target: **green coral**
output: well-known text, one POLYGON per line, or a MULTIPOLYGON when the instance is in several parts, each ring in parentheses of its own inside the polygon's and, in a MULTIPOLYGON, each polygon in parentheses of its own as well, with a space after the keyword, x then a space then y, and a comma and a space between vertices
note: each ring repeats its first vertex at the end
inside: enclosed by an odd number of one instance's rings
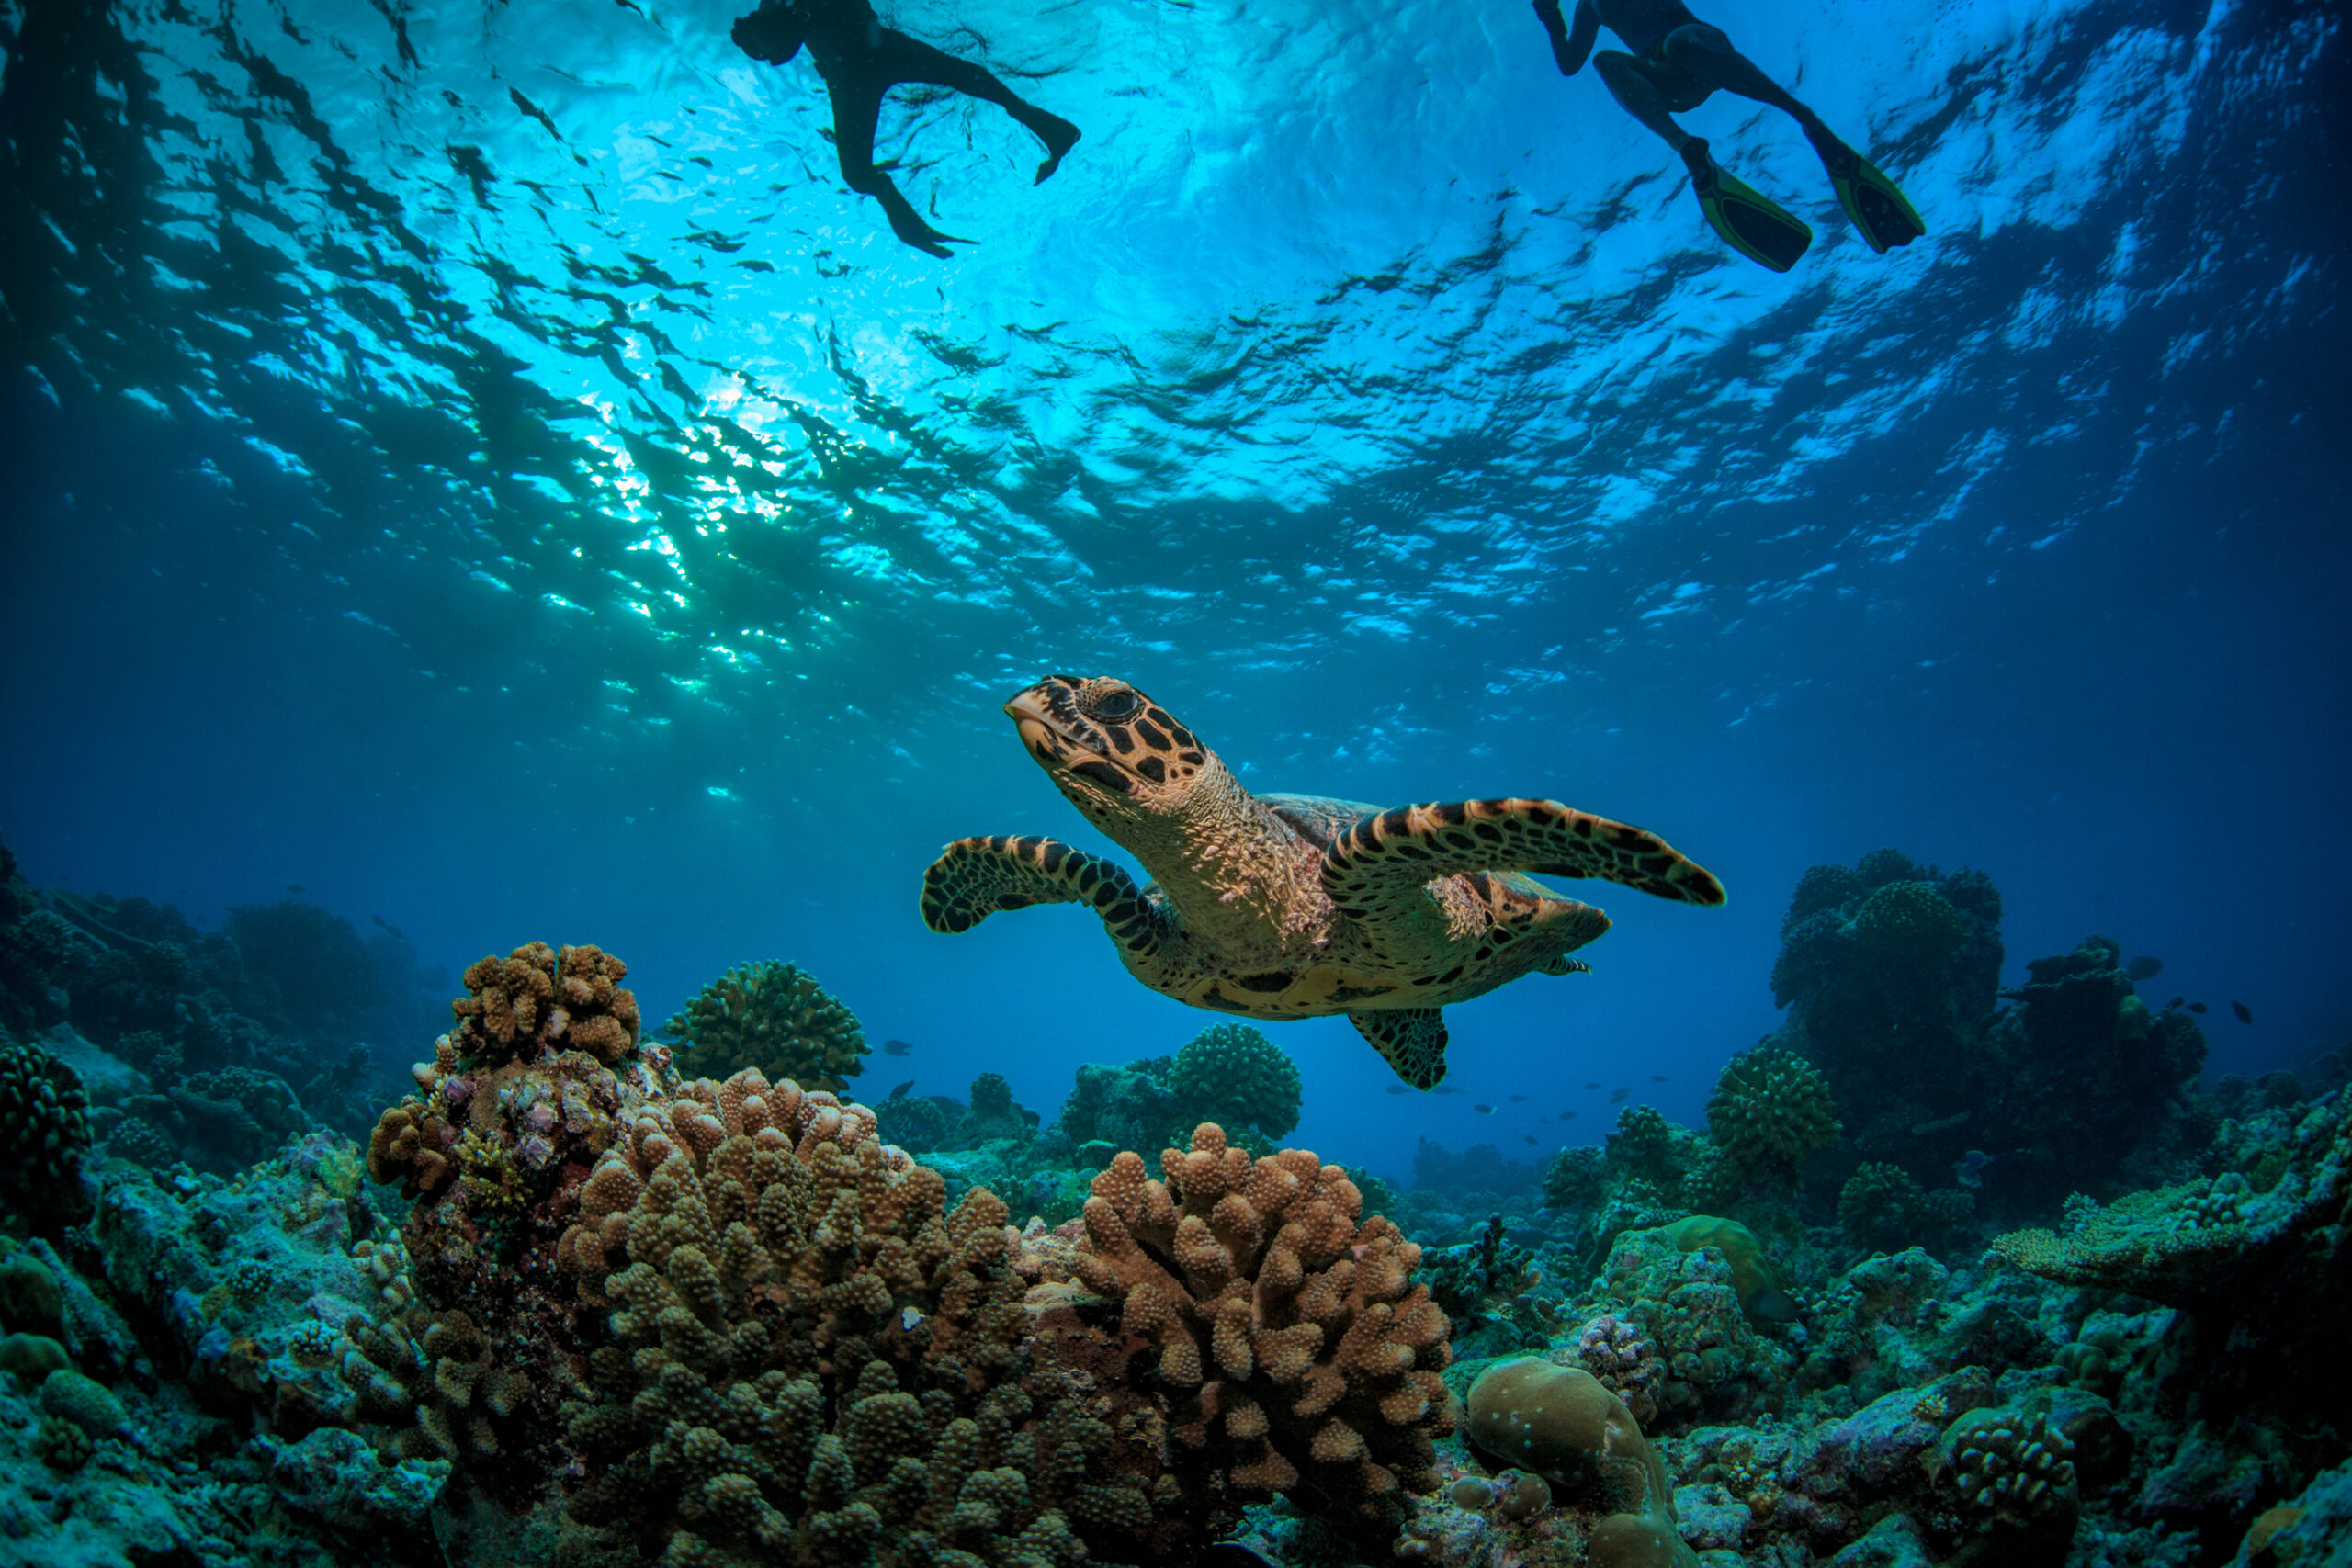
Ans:
POLYGON ((1892 1250, 1907 1246, 1927 1213, 1927 1196, 1917 1180, 1900 1166, 1884 1163, 1866 1163, 1859 1167, 1841 1190, 1838 1208, 1838 1224, 1857 1245, 1892 1250))
POLYGON ((0 1044, 0 1211, 21 1217, 36 1231, 49 1231, 77 1217, 85 1206, 79 1171, 91 1142, 87 1097, 74 1069, 38 1045, 0 1044))
POLYGON ((1827 1080, 1810 1062, 1790 1051, 1767 1047, 1736 1055, 1724 1070, 1706 1108, 1710 1133, 1715 1144, 1733 1158, 1747 1165, 1792 1171, 1810 1155, 1833 1145, 1840 1130, 1827 1080))
POLYGON ((1600 1148, 1590 1145, 1576 1145, 1563 1149, 1548 1166, 1544 1176, 1542 1192, 1546 1208, 1575 1208, 1597 1204, 1606 1192, 1607 1159, 1600 1148))
POLYGON ((1934 883, 1917 880, 1890 882, 1871 892, 1854 917, 1854 935, 1869 948, 1883 953, 1923 957, 1940 954, 1958 947, 1969 930, 1960 911, 1934 883))
POLYGON ((1242 1024, 1221 1023, 1206 1029, 1177 1051, 1170 1075, 1170 1087, 1183 1103, 1185 1120, 1216 1122, 1231 1132, 1250 1124, 1270 1138, 1281 1138, 1297 1127, 1302 1103, 1301 1076, 1288 1056, 1260 1030, 1242 1024))
POLYGON ((844 1092, 847 1079, 860 1076, 867 1049, 859 1022, 848 1009, 792 964, 774 960, 738 966, 707 987, 664 1026, 664 1037, 673 1042, 674 1062, 683 1077, 724 1078, 745 1067, 756 1067, 772 1081, 789 1079, 806 1089, 844 1092))

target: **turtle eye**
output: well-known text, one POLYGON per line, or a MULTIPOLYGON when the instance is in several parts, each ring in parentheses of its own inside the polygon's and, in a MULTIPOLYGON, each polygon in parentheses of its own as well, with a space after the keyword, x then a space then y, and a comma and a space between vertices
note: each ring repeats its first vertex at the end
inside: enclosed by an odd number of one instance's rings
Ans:
POLYGON ((1096 716, 1108 720, 1118 721, 1131 717, 1142 708, 1142 702, 1132 690, 1121 689, 1103 694, 1091 705, 1096 716))

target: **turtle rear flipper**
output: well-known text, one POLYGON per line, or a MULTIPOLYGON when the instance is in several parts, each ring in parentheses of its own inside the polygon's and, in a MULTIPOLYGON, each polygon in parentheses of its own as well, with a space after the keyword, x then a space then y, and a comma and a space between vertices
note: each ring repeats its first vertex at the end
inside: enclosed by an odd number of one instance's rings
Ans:
POLYGON ((1437 877, 1477 872, 1516 872, 1564 877, 1600 877, 1669 899, 1714 906, 1725 902, 1718 879, 1645 829, 1567 807, 1555 800, 1513 798, 1417 805, 1389 810, 1358 823, 1338 838, 1327 852, 1321 874, 1326 893, 1343 913, 1361 919, 1416 899, 1419 888, 1437 877))
POLYGON ((1440 1008, 1385 1010, 1348 1014, 1350 1020, 1405 1082, 1418 1089, 1429 1090, 1442 1081, 1446 1073, 1445 1050, 1450 1037, 1440 1008))
POLYGON ((1080 852, 1058 840, 1035 836, 967 837, 950 844, 925 872, 922 901, 923 919, 931 931, 952 933, 967 931, 995 912, 1049 903, 1080 903, 1093 907, 1115 942, 1138 955, 1153 953, 1170 933, 1168 917, 1143 894, 1128 873, 1115 863, 1080 852))

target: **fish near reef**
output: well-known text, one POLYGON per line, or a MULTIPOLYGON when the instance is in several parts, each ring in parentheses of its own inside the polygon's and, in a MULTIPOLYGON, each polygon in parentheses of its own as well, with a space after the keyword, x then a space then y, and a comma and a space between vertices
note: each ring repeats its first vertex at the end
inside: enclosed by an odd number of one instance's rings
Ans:
POLYGON ((896 1056, 903 1056, 911 1053, 914 1048, 911 1043, 903 1040, 892 1038, 883 1041, 882 1050, 887 1055, 896 1056))
POLYGON ((1630 1094, 1630 1088, 1619 1088, 1611 1092, 1609 1097, 1608 1103, 1616 1104, 1623 1102, 1630 1094))
POLYGON ((2252 1024, 2254 1021, 2250 1009, 2241 1001, 2232 999, 2231 1006, 2235 1016, 2242 1024, 2252 1024))
POLYGON ((1513 1094, 1507 1097, 1509 1102, 1513 1103, 1523 1102, 1531 1097, 1524 1094, 1513 1094))
POLYGON ((2131 960, 2125 968, 2126 975, 2135 982, 2152 979, 2161 974, 2165 964, 2161 959, 2152 956, 2143 955, 2131 960))
POLYGON ((2210 1010, 2206 1004, 2200 1001, 2193 1001, 2187 1004, 2186 1010, 2193 1014, 2201 1015, 2208 1013, 2210 1010))
POLYGON ((1452 800, 1389 807, 1315 796, 1252 794, 1193 732, 1129 682, 1057 673, 1014 694, 1003 706, 1031 758, 1091 823, 1138 859, 1154 881, 1143 886, 1119 863, 1039 837, 966 837, 948 845, 924 873, 920 908, 932 931, 965 932, 997 912, 1049 903, 1081 903, 1097 913, 1129 974, 1146 987, 1193 1007, 1263 1021, 1345 1016, 1405 1083, 1429 1089, 1446 1075, 1444 1009, 1529 976, 1590 972, 1569 955, 1609 930, 1609 917, 1532 879, 1537 875, 1602 878, 1668 900, 1713 907, 1725 901, 1719 880, 1654 834, 1550 800, 1521 797, 1452 800))
POLYGON ((1492 1105, 1482 1103, 1476 1103, 1472 1108, 1476 1112, 1483 1114, 1492 1114, 1495 1109, 1492 1105))

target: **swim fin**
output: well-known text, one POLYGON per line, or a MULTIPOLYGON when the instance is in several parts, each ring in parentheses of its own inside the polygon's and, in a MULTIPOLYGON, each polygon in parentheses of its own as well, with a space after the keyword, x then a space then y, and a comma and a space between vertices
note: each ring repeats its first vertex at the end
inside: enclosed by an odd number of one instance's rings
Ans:
POLYGON ((1681 150, 1706 220, 1724 241, 1743 254, 1775 272, 1787 272, 1804 256, 1811 242, 1813 232, 1804 222, 1717 165, 1708 152, 1706 141, 1692 137, 1681 150))
POLYGON ((1838 201, 1866 243, 1878 254, 1907 244, 1927 232, 1923 220, 1901 190, 1885 175, 1860 154, 1833 138, 1826 148, 1817 144, 1838 201))

